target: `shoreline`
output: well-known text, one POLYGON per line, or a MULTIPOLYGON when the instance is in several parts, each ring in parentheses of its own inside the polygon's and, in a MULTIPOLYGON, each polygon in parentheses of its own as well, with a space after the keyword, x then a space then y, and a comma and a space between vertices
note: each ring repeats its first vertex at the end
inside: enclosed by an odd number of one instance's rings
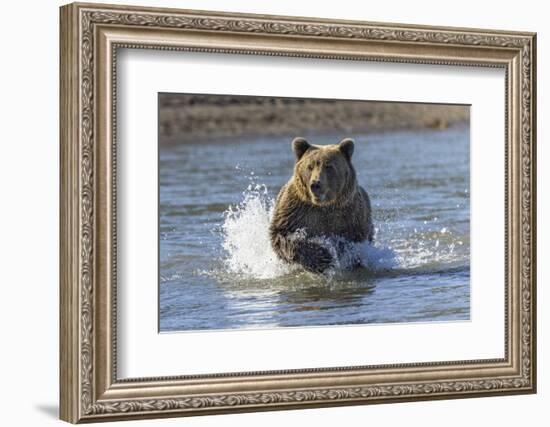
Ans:
POLYGON ((300 133, 285 133, 281 132, 277 133, 269 134, 259 132, 253 133, 243 133, 236 135, 224 135, 220 136, 208 135, 195 136, 191 139, 185 139, 181 140, 172 138, 159 137, 159 145, 168 147, 180 145, 205 143, 214 144, 238 141, 244 143, 248 143, 253 142, 259 138, 287 139, 289 144, 296 137, 305 137, 310 143, 315 144, 315 138, 321 135, 325 137, 334 137, 334 143, 338 143, 342 139, 347 138, 351 138, 357 141, 358 137, 363 136, 373 136, 382 135, 388 133, 399 132, 440 131, 456 129, 466 129, 469 125, 469 121, 459 121, 450 123, 443 127, 410 127, 394 128, 372 129, 355 129, 351 132, 346 133, 333 129, 325 130, 315 129, 300 133))
POLYGON ((159 94, 159 143, 164 144, 181 144, 222 139, 251 138, 259 135, 266 136, 310 136, 322 133, 336 134, 348 137, 355 133, 369 134, 393 131, 417 129, 445 129, 457 125, 469 123, 469 106, 464 105, 407 103, 395 102, 339 100, 305 99, 209 95, 159 94))

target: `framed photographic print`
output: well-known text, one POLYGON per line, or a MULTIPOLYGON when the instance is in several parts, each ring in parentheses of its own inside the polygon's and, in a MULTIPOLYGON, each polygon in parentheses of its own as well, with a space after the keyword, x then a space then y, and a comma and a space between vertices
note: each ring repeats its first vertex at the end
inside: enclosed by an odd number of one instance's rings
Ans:
POLYGON ((535 127, 536 39, 533 33, 404 25, 76 3, 61 7, 61 217, 60 350, 61 418, 72 423, 99 421, 528 393, 536 392, 536 236, 535 127))

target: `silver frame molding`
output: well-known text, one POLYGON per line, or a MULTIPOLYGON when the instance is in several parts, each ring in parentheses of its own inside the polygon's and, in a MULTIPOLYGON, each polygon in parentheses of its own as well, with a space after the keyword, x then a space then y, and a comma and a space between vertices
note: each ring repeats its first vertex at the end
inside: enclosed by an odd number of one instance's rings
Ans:
POLYGON ((60 222, 60 418, 72 423, 221 413, 529 393, 536 392, 536 160, 535 127, 536 37, 534 33, 345 21, 76 3, 61 7, 60 64, 61 213, 60 222), (505 69, 506 128, 505 221, 505 357, 501 359, 372 366, 361 366, 155 378, 117 379, 116 363, 116 62, 118 48, 155 49, 369 61, 497 67, 505 69))

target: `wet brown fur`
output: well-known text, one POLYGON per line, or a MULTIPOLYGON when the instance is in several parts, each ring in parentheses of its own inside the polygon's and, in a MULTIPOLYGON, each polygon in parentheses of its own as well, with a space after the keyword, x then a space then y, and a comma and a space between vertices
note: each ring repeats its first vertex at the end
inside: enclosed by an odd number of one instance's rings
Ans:
POLYGON ((278 256, 286 262, 299 264, 309 271, 322 273, 334 264, 333 256, 326 247, 310 240, 315 237, 341 237, 353 242, 372 241, 373 235, 370 200, 366 191, 358 185, 355 170, 351 162, 354 146, 353 141, 346 139, 339 144, 323 146, 310 145, 302 138, 296 138, 293 142, 293 149, 296 155, 296 160, 293 176, 281 189, 277 198, 275 209, 270 228, 271 243, 278 256), (297 236, 297 230, 304 230, 308 238, 297 236))

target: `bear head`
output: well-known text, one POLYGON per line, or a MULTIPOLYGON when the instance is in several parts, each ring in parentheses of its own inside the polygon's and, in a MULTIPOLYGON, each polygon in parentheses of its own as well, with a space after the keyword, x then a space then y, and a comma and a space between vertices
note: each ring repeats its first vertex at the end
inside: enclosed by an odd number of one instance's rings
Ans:
POLYGON ((292 147, 296 157, 294 172, 294 181, 301 199, 316 206, 327 206, 345 203, 356 188, 356 174, 351 162, 354 149, 354 143, 352 139, 346 138, 338 144, 321 146, 309 144, 304 138, 298 137, 293 140, 292 147))

